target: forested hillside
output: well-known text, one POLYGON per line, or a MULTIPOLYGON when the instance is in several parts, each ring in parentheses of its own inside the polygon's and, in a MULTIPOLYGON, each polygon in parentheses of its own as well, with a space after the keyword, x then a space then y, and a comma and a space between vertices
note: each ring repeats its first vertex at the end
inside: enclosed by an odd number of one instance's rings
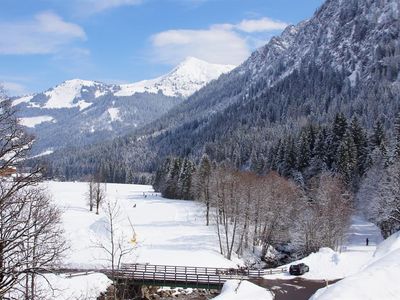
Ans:
POLYGON ((126 137, 120 138, 112 142, 85 149, 71 149, 52 155, 49 166, 50 174, 62 174, 66 179, 79 178, 87 174, 100 171, 110 181, 131 182, 142 172, 154 172, 165 157, 172 155, 198 159, 206 152, 215 161, 229 160, 237 169, 248 169, 257 164, 259 173, 265 173, 275 167, 266 159, 274 153, 280 141, 289 135, 297 136, 303 127, 309 124, 319 127, 332 122, 337 113, 341 113, 349 120, 355 116, 370 135, 374 125, 379 119, 390 135, 395 116, 399 109, 400 98, 399 71, 400 67, 399 20, 399 2, 392 0, 377 1, 365 0, 342 1, 328 0, 311 19, 287 28, 280 37, 273 38, 268 44, 257 51, 239 67, 197 92, 185 103, 175 108, 158 120, 126 137))

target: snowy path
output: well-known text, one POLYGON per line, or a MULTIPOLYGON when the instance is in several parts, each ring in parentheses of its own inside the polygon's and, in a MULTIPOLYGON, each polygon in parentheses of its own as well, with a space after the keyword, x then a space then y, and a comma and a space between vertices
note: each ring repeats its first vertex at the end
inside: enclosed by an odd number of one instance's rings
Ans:
POLYGON ((383 241, 382 235, 381 235, 380 231, 377 226, 365 220, 359 216, 352 217, 351 225, 348 231, 347 236, 347 241, 346 245, 347 249, 344 251, 365 251, 370 252, 375 250, 377 244, 383 241), (369 245, 370 246, 366 247, 366 241, 367 237, 369 240, 369 245))
MULTIPOLYGON (((379 230, 375 225, 358 216, 353 216, 347 234, 347 240, 341 248, 341 252, 336 252, 328 248, 322 248, 318 253, 313 253, 307 257, 291 264, 303 262, 310 267, 310 272, 302 276, 303 279, 318 280, 333 280, 343 278, 356 273, 366 265, 371 260, 376 249, 376 245, 382 241, 383 239, 379 230), (369 246, 366 246, 366 238, 369 238, 369 246)), ((263 277, 267 279, 291 279, 296 277, 288 274, 281 274, 279 275, 268 275, 263 277)))

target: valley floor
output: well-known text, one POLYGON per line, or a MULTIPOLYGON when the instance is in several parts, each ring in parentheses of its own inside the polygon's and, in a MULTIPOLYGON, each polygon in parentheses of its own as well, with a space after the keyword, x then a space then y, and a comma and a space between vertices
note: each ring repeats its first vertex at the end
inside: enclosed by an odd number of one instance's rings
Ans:
MULTIPOLYGON (((235 267, 239 261, 233 262, 224 258, 219 254, 216 229, 212 226, 205 226, 204 207, 200 204, 192 201, 172 200, 166 199, 154 192, 151 186, 120 184, 106 184, 106 201, 116 201, 120 209, 120 213, 117 219, 117 233, 125 238, 127 247, 136 247, 132 255, 124 258, 122 262, 131 263, 145 263, 165 265, 212 267, 235 267), (132 231, 131 222, 135 231, 132 231), (134 238, 136 243, 131 243, 134 238)), ((47 185, 57 205, 63 209, 63 221, 67 238, 71 247, 65 260, 65 265, 72 267, 90 268, 97 267, 103 267, 107 265, 105 251, 95 246, 100 242, 107 243, 107 225, 105 213, 101 209, 99 215, 89 211, 86 199, 87 184, 82 183, 48 182, 47 185)))
MULTIPOLYGON (((174 200, 165 199, 153 191, 152 186, 120 184, 106 184, 106 201, 116 202, 119 208, 119 214, 116 224, 117 235, 122 238, 125 247, 135 248, 132 254, 123 258, 124 263, 145 263, 167 265, 211 267, 235 267, 241 260, 229 261, 219 254, 217 233, 213 226, 205 226, 204 207, 200 204, 192 201, 174 200)), ((108 257, 103 249, 98 248, 98 243, 107 244, 108 239, 107 222, 105 213, 101 208, 98 215, 94 212, 90 212, 86 201, 88 188, 87 183, 75 182, 46 182, 45 185, 49 191, 56 205, 62 209, 62 221, 70 248, 66 254, 63 263, 64 267, 73 268, 100 268, 109 266, 108 257)), ((52 299, 79 299, 78 294, 85 299, 94 299, 101 291, 105 291, 110 282, 105 275, 97 274, 89 276, 81 276, 72 279, 59 277, 54 282, 53 286, 66 288, 56 288, 55 292, 49 290, 52 299), (101 284, 90 285, 91 279, 101 284), (81 277, 82 286, 76 285, 81 277)))
MULTIPOLYGON (((124 258, 124 262, 133 263, 220 267, 235 267, 241 260, 229 261, 219 254, 215 227, 204 225, 204 209, 202 205, 193 201, 173 200, 164 199, 149 186, 113 184, 106 184, 107 200, 118 204, 120 211, 117 222, 117 232, 125 242, 124 246, 135 247, 133 254, 124 258)), ((55 202, 63 210, 62 219, 70 248, 64 260, 64 266, 75 268, 100 268, 108 265, 107 257, 102 249, 95 246, 100 243, 106 243, 107 239, 106 217, 103 210, 98 214, 89 211, 86 199, 87 183, 72 183, 48 182, 45 183, 55 202)), ((352 219, 347 236, 347 241, 338 253, 326 247, 299 261, 308 264, 311 270, 301 280, 333 280, 345 278, 326 289, 320 290, 312 299, 335 299, 328 296, 331 291, 336 291, 335 286, 346 284, 346 278, 356 278, 373 263, 377 264, 377 252, 389 252, 393 250, 393 241, 382 250, 382 246, 377 246, 383 240, 377 227, 355 215, 352 219), (366 247, 366 238, 370 240, 366 247)), ((94 274, 75 278, 58 277, 49 279, 57 288, 51 299, 95 299, 101 291, 105 291, 110 282, 103 274, 94 274)), ((219 299, 249 299, 247 295, 257 295, 256 299, 272 299, 271 293, 263 293, 263 289, 249 283, 242 283, 237 294, 234 287, 239 282, 228 282, 219 299)), ((264 280, 280 282, 287 279, 287 287, 296 290, 304 288, 301 282, 297 284, 296 277, 286 274, 267 275, 264 280)), ((273 293, 278 295, 286 292, 283 284, 272 288, 273 293)), ((314 291, 323 285, 313 285, 314 291)), ((382 279, 375 284, 384 284, 382 279)), ((382 274, 386 273, 375 266, 382 274)))

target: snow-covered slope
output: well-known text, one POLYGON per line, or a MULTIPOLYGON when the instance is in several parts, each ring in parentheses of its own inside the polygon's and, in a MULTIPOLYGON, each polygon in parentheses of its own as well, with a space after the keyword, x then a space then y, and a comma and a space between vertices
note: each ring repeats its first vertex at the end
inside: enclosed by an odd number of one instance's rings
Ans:
POLYGON ((97 98, 112 92, 117 89, 114 85, 110 85, 95 81, 76 79, 68 80, 44 92, 13 99, 13 106, 29 108, 50 109, 78 108, 79 110, 83 110, 91 106, 97 98))
POLYGON ((378 300, 382 299, 389 300, 395 300, 400 298, 400 287, 399 283, 400 265, 400 232, 393 235, 379 245, 373 257, 366 267, 361 270, 357 273, 342 280, 326 288, 320 290, 310 299, 317 300, 347 299, 358 300, 368 299, 373 300, 378 300))
POLYGON ((90 102, 86 102, 83 98, 82 92, 88 91, 88 88, 96 87, 95 93, 101 90, 106 88, 104 84, 86 80, 74 79, 66 81, 52 89, 49 90, 44 93, 48 98, 48 100, 43 107, 46 108, 64 108, 79 107, 79 110, 82 110, 90 106, 92 104, 90 102))
POLYGON ((120 85, 120 90, 114 94, 117 96, 130 96, 136 93, 142 93, 146 92, 151 93, 158 93, 160 92, 167 96, 174 97, 188 97, 211 81, 218 78, 222 74, 230 71, 236 67, 232 65, 226 65, 212 64, 193 57, 188 57, 185 61, 180 64, 173 70, 169 73, 156 79, 140 81, 132 84, 120 85))

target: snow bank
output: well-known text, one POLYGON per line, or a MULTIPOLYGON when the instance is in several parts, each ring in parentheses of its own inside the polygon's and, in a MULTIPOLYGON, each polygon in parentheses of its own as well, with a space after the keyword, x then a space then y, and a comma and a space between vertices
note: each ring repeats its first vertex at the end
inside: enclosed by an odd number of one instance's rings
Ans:
MULTIPOLYGON (((340 253, 328 248, 321 248, 318 252, 310 254, 308 257, 284 266, 288 269, 291 264, 304 263, 310 267, 310 271, 302 276, 302 278, 313 280, 329 280, 340 279, 358 272, 369 260, 372 256, 372 253, 368 252, 359 252, 356 254, 353 252, 344 252, 340 253)), ((295 277, 287 273, 282 274, 276 274, 263 276, 267 279, 291 279, 295 277)))
POLYGON ((256 300, 273 300, 274 298, 273 294, 269 291, 265 289, 247 281, 229 280, 224 285, 222 289, 221 294, 213 299, 218 300, 243 300, 247 299, 256 300))
POLYGON ((380 244, 379 245, 376 250, 374 254, 374 260, 377 260, 385 256, 391 252, 395 250, 400 249, 400 231, 399 231, 388 238, 380 244))
POLYGON ((320 290, 310 299, 315 300, 348 299, 377 299, 394 300, 400 298, 400 287, 399 283, 400 265, 400 232, 393 235, 379 245, 370 263, 363 269, 356 274, 348 277, 329 287, 320 290))
MULTIPOLYGON (((64 275, 47 274, 43 277, 39 276, 36 277, 36 291, 38 299, 53 300, 76 300, 80 299, 91 300, 96 300, 102 292, 106 292, 107 288, 113 283, 105 275, 96 273, 85 275, 78 275, 71 277, 64 275)), ((18 291, 14 291, 12 294, 6 295, 12 299, 22 299, 25 297, 18 291)))
POLYGON ((51 287, 46 283, 42 281, 41 285, 44 290, 46 290, 46 295, 50 295, 47 299, 61 300, 80 299, 92 300, 96 300, 101 293, 106 291, 109 285, 111 285, 112 281, 108 279, 105 275, 97 273, 88 275, 78 276, 69 278, 65 276, 50 275, 46 275, 46 279, 51 283, 51 287))

